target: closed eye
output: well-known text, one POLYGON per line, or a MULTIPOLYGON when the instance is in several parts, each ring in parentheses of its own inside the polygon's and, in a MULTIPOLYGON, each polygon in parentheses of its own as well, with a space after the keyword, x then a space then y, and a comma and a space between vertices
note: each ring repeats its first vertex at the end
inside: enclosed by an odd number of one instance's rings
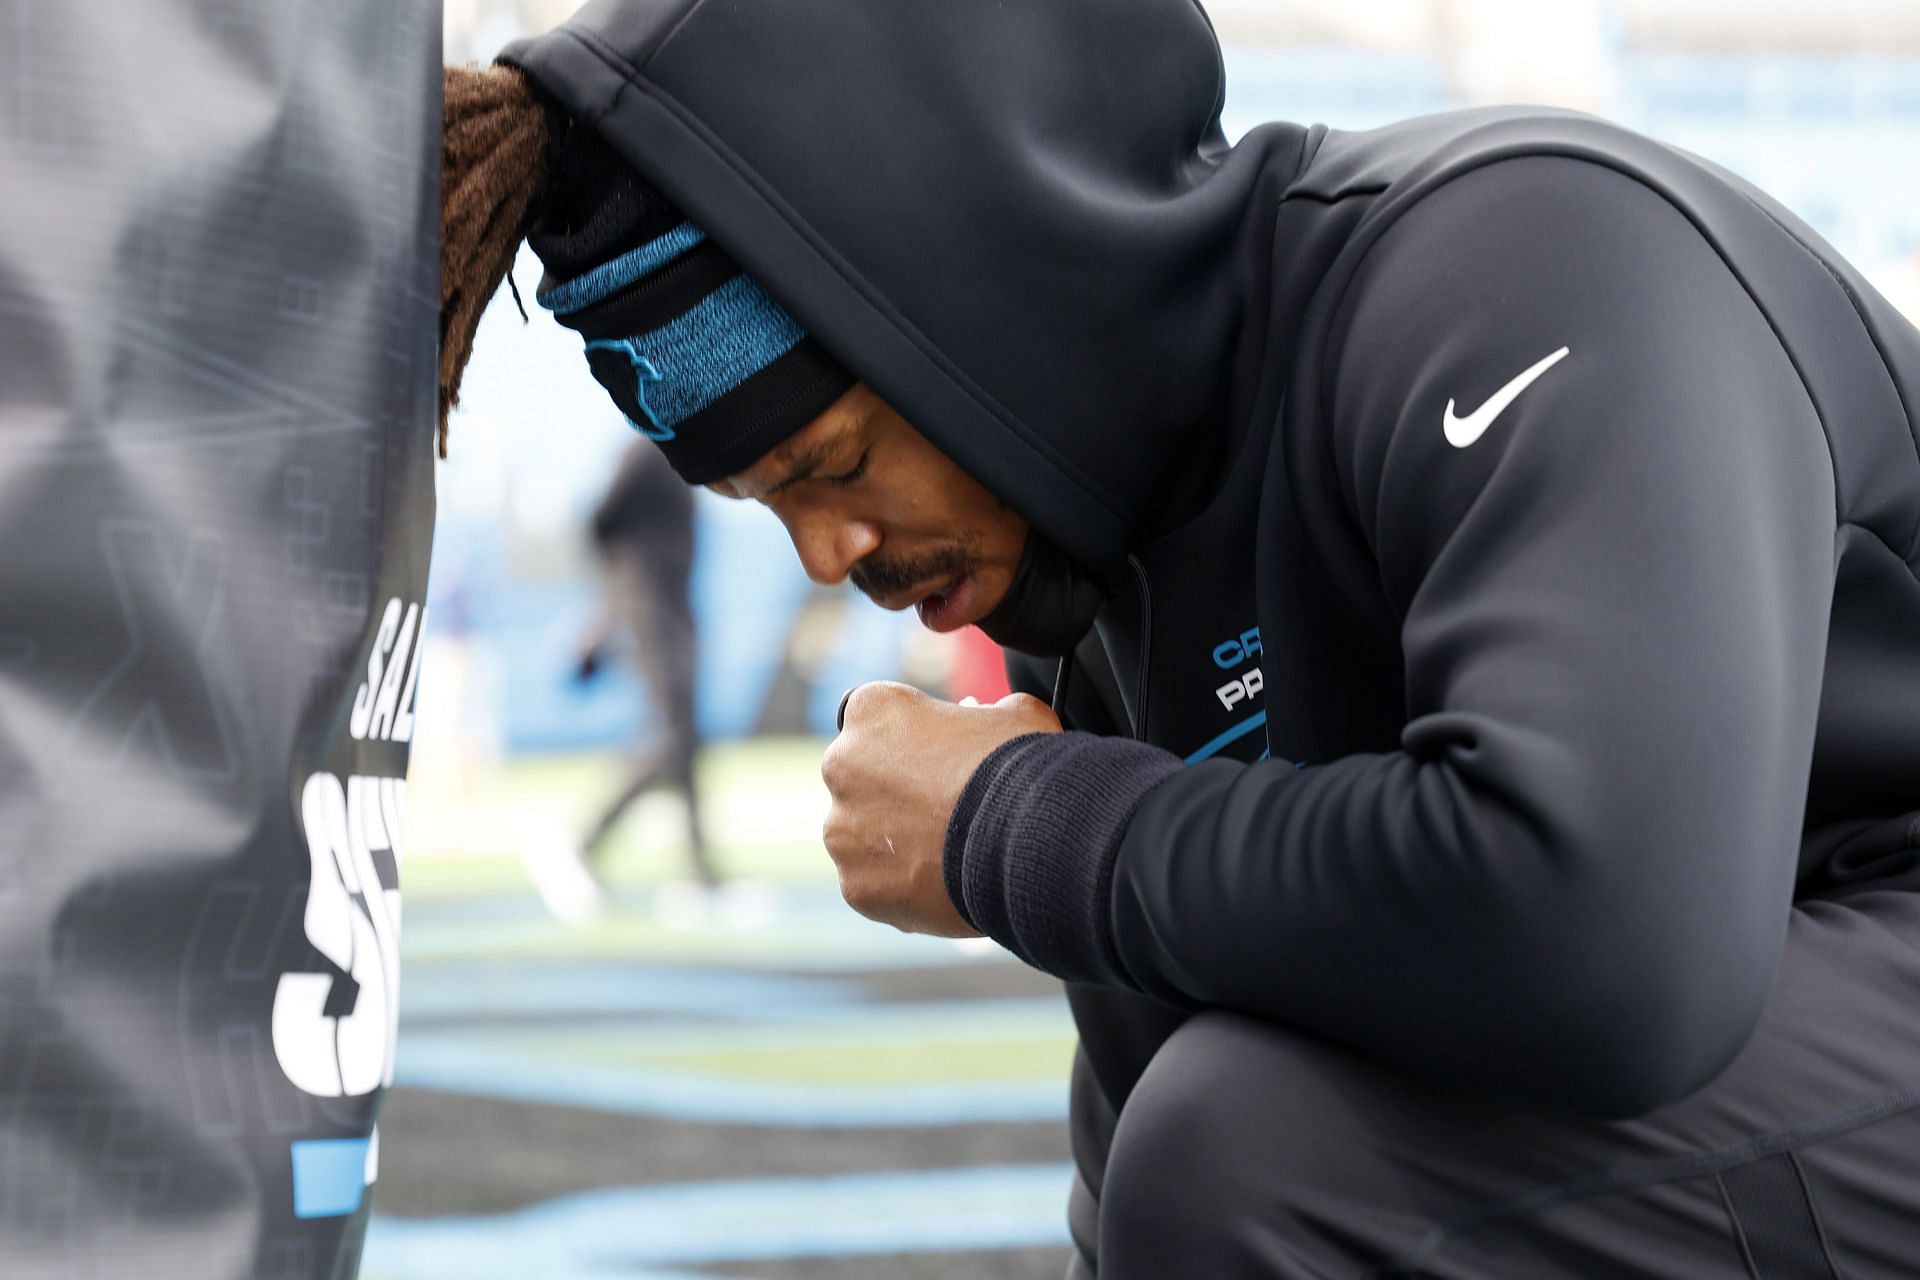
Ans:
POLYGON ((869 450, 862 454, 859 460, 848 472, 838 475, 820 477, 825 481, 839 485, 848 485, 858 480, 865 472, 870 454, 869 450))

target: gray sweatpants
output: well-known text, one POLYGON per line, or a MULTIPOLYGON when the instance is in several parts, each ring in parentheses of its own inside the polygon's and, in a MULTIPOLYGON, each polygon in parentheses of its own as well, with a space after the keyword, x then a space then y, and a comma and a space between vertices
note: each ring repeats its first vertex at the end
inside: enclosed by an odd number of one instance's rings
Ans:
MULTIPOLYGON (((1227 1012, 1193 1016, 1159 1049, 1101 1143, 1083 1141, 1071 1216, 1078 1253, 1069 1277, 1120 1280, 1419 1277, 1423 1280, 1909 1280, 1920 1275, 1920 894, 1877 892, 1796 908, 1779 980, 1760 1029, 1727 1072, 1694 1096, 1633 1121, 1605 1122, 1508 1105, 1443 1089, 1312 1037, 1227 1012)), ((1076 1067, 1076 1107, 1088 1103, 1084 1061, 1076 1067)))

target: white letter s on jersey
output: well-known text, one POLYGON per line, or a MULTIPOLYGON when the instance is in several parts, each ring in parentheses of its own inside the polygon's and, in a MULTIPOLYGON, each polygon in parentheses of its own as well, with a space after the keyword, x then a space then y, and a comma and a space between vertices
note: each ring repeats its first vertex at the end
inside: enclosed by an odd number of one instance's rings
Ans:
POLYGON ((394 1037, 397 1029, 399 889, 382 887, 373 853, 391 849, 397 866, 401 854, 400 825, 405 783, 400 779, 349 777, 345 792, 334 774, 322 772, 310 776, 302 792, 301 815, 312 866, 304 926, 309 943, 359 986, 351 1012, 337 1015, 325 1012, 336 981, 329 973, 291 972, 280 976, 271 1025, 276 1055, 289 1080, 305 1092, 321 1097, 358 1096, 392 1082, 394 1037))

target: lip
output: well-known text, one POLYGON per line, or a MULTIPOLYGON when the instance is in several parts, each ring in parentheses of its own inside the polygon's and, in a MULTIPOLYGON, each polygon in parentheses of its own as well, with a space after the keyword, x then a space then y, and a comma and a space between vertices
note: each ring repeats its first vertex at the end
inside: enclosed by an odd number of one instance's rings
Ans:
POLYGON ((931 632, 948 633, 971 624, 984 614, 983 589, 977 577, 971 574, 963 574, 934 591, 925 594, 915 605, 921 624, 931 632))
POLYGON ((959 583, 962 575, 956 575, 922 586, 917 586, 906 591, 885 596, 869 596, 870 600, 881 608, 890 612, 897 612, 916 607, 930 598, 949 592, 959 583))

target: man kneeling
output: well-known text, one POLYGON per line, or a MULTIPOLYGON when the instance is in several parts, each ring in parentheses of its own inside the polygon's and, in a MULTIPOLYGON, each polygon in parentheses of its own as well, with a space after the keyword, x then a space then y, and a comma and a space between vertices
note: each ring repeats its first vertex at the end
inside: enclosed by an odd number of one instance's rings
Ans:
POLYGON ((1277 123, 1224 143, 1218 48, 1191 0, 1014 5, 612 1, 459 83, 497 110, 549 116, 541 166, 478 158, 475 192, 517 190, 548 272, 540 300, 583 336, 592 372, 687 482, 770 507, 814 579, 846 580, 941 632, 976 623, 1015 651, 1016 695, 994 707, 953 707, 895 685, 857 690, 822 767, 834 801, 824 837, 855 909, 906 930, 989 937, 1066 983, 1082 1040, 1073 1089, 1075 1274, 1132 1277, 1897 1276, 1920 1208, 1920 846, 1919 335, 1787 210, 1696 159, 1582 115, 1532 110, 1470 111, 1356 136, 1277 123))

